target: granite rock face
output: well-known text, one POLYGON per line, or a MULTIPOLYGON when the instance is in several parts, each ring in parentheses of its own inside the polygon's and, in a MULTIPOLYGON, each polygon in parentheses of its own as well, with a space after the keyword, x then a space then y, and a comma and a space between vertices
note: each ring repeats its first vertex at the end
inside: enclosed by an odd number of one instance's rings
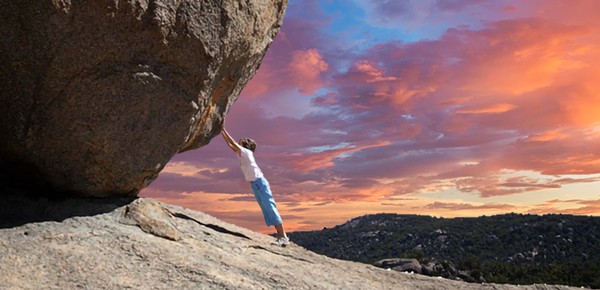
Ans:
MULTIPOLYGON (((284 248, 272 244, 274 238, 226 223, 203 213, 149 199, 139 199, 128 203, 111 198, 99 199, 79 199, 56 202, 40 200, 32 202, 22 201, 25 209, 32 205, 31 212, 41 209, 48 220, 29 223, 0 224, 0 289, 252 289, 498 289, 578 289, 573 287, 546 285, 530 285, 524 286, 470 283, 387 270, 361 263, 338 260, 319 255, 293 244, 284 248), (84 216, 83 208, 95 212, 84 216), (101 213, 95 210, 100 207, 105 208, 101 213)), ((5 207, 0 203, 0 218, 5 207)), ((11 215, 18 219, 18 213, 11 215)))
POLYGON ((255 73, 267 49, 281 26, 287 0, 110 0, 106 1, 40 0, 0 0, 0 81, 2 85, 0 92, 0 171, 48 185, 59 191, 75 192, 85 196, 135 195, 155 178, 168 160, 176 153, 204 146, 220 131, 224 117, 244 86, 255 73))

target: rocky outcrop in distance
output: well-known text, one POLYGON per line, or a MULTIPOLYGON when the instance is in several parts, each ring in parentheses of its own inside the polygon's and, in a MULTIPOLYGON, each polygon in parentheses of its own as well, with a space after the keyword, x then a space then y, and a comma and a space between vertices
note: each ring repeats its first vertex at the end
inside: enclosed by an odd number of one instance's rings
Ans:
POLYGON ((105 199, 78 199, 58 201, 39 200, 24 200, 20 202, 22 210, 12 210, 5 204, 0 205, 0 289, 218 289, 441 289, 577 289, 561 286, 539 285, 522 286, 491 284, 475 284, 386 270, 365 264, 334 259, 316 254, 294 244, 284 248, 273 244, 274 238, 226 223, 203 213, 149 199, 105 199), (43 217, 45 221, 29 222, 31 216, 43 217))
POLYGON ((59 192, 72 192, 84 196, 102 197, 120 195, 135 195, 154 179, 174 154, 202 146, 219 133, 224 117, 244 86, 255 73, 267 49, 281 26, 287 0, 110 0, 106 1, 38 0, 0 0, 0 81, 2 85, 0 92, 0 170, 13 176, 26 178, 27 182, 50 187, 59 192))

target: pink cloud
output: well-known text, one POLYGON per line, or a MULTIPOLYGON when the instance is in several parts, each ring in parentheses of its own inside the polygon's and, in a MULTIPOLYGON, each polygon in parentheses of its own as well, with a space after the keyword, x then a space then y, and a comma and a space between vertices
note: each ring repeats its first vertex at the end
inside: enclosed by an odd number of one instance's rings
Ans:
POLYGON ((355 63, 351 69, 355 70, 360 73, 365 74, 367 83, 372 83, 386 81, 396 81, 398 78, 394 76, 385 76, 383 69, 375 64, 369 62, 365 60, 360 60, 355 63))
POLYGON ((293 78, 297 87, 301 93, 306 95, 315 93, 314 91, 324 86, 324 82, 320 77, 320 73, 328 71, 328 64, 323 60, 323 56, 315 49, 303 50, 293 52, 291 61, 289 65, 290 73, 289 77, 293 78))
POLYGON ((324 84, 326 76, 321 76, 318 72, 325 72, 329 69, 327 62, 319 51, 326 43, 327 38, 318 30, 330 22, 329 16, 325 15, 315 0, 308 0, 301 3, 290 2, 287 9, 284 24, 266 54, 257 73, 240 94, 240 99, 267 102, 273 98, 281 97, 281 94, 289 90, 297 90, 304 94, 309 94, 324 84), (303 15, 296 15, 297 12, 309 13, 313 17, 307 18, 303 15))

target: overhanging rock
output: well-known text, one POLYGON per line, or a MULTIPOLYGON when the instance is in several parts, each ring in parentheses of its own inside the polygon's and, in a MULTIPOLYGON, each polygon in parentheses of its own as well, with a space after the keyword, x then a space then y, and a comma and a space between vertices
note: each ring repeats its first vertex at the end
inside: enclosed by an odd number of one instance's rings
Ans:
POLYGON ((0 93, 0 171, 48 185, 59 191, 71 191, 87 196, 135 195, 155 178, 168 160, 176 153, 206 145, 220 130, 224 117, 244 86, 255 73, 267 49, 281 26, 287 0, 203 0, 150 0, 68 1, 33 0, 23 1, 0 0, 0 78, 2 85, 0 93))

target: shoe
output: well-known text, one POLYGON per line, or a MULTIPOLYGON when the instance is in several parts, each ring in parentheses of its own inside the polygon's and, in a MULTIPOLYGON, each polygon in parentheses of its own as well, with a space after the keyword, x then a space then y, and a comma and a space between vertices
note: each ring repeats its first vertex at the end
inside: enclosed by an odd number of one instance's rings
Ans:
POLYGON ((278 237, 276 240, 276 244, 282 247, 285 247, 290 244, 290 242, 288 238, 286 237, 278 237))

